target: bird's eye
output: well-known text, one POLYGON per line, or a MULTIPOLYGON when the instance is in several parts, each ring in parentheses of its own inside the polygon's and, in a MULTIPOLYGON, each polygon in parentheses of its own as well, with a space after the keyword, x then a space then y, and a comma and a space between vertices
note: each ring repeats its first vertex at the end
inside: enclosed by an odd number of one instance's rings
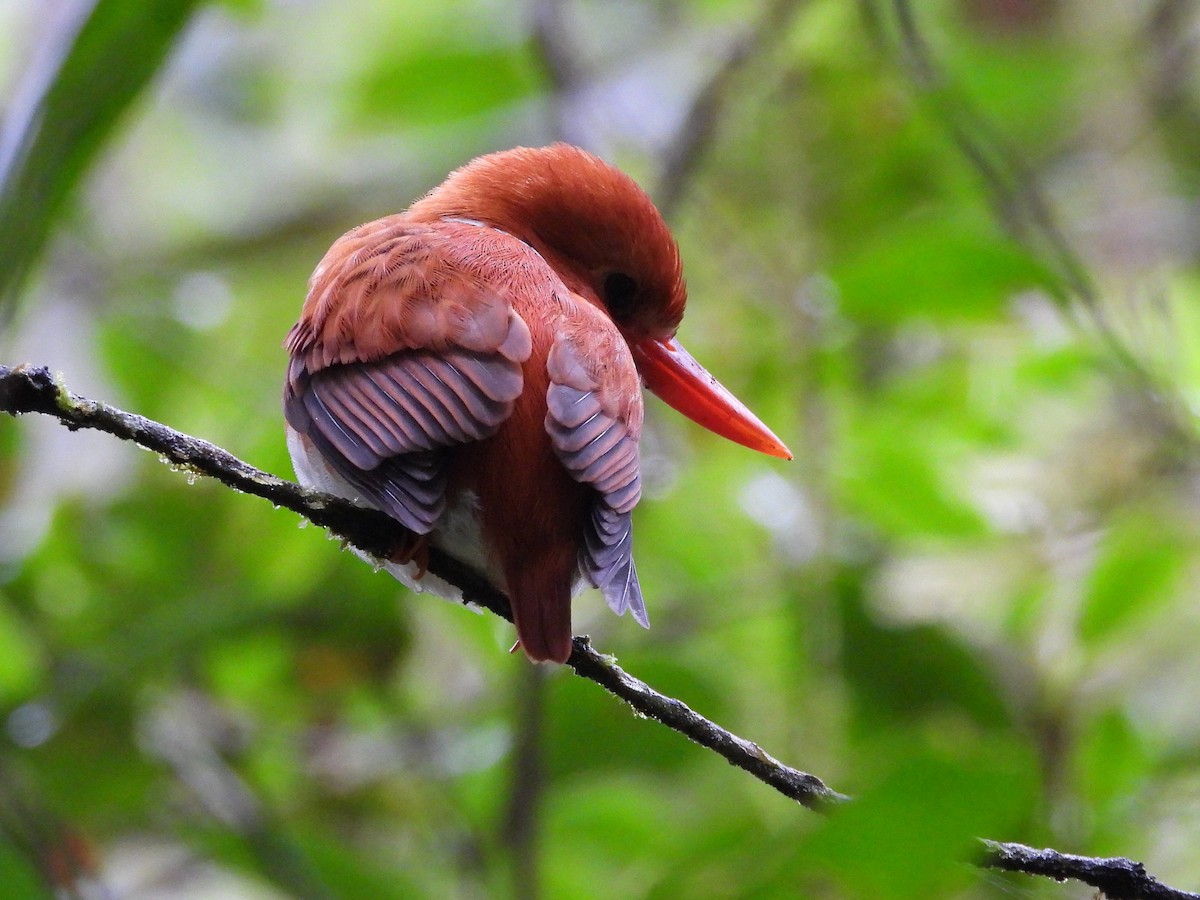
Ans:
POLYGON ((603 284, 604 300, 609 312, 617 322, 624 323, 631 317, 636 307, 636 301, 638 289, 637 281, 623 272, 612 272, 605 277, 603 284))

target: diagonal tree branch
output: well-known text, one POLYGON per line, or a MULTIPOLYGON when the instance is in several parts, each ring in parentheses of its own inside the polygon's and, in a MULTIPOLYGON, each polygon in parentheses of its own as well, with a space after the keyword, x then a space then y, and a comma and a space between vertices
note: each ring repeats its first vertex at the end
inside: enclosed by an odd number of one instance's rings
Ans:
POLYGON ((1045 266, 1052 279, 1047 286, 1055 300, 1068 309, 1075 303, 1083 314, 1079 321, 1090 326, 1110 357, 1154 405, 1166 408, 1173 437, 1187 447, 1194 443, 1189 414, 1177 394, 1162 383, 1115 326, 1087 263, 1075 249, 1036 170, 965 93, 945 64, 939 60, 919 21, 912 0, 861 0, 874 36, 882 51, 897 61, 961 155, 978 176, 999 224, 1045 266), (895 38, 889 37, 885 24, 890 9, 895 23, 895 38))
MULTIPOLYGON (((332 495, 311 491, 257 469, 211 443, 183 434, 155 421, 73 394, 45 368, 26 365, 0 367, 0 410, 11 415, 38 413, 53 416, 71 430, 86 428, 101 430, 160 454, 170 464, 216 478, 228 486, 292 510, 359 549, 376 556, 384 555, 394 546, 396 523, 380 512, 359 507, 332 495)), ((786 796, 811 809, 826 813, 848 798, 828 787, 817 777, 782 764, 756 745, 698 714, 681 701, 663 694, 620 669, 613 659, 595 650, 586 636, 578 636, 568 664, 578 675, 599 685, 642 714, 692 739, 786 796)), ((1062 880, 1075 879, 1102 891, 1111 900, 1146 898, 1153 900, 1200 900, 1200 895, 1164 886, 1139 863, 1123 858, 1091 858, 1023 845, 983 840, 984 851, 975 862, 982 867, 1062 880)), ((449 555, 431 551, 428 570, 462 589, 464 602, 475 603, 511 621, 508 599, 480 573, 449 555)))
MULTIPOLYGON (((333 495, 312 491, 259 470, 209 442, 180 433, 158 422, 73 394, 44 367, 0 367, 0 409, 12 415, 35 412, 54 416, 70 429, 89 428, 101 430, 160 454, 170 464, 212 477, 237 490, 260 497, 298 513, 357 548, 376 557, 386 556, 395 545, 397 524, 381 512, 357 506, 333 495)), ((680 701, 662 694, 622 670, 612 658, 595 650, 586 636, 578 636, 567 664, 580 676, 598 684, 642 714, 676 730, 808 808, 821 811, 846 798, 814 776, 779 763, 752 742, 742 739, 697 713, 680 701)), ((508 598, 480 573, 446 553, 431 548, 428 571, 463 589, 463 602, 475 604, 511 621, 508 598)))
POLYGON ((1066 295, 1058 299, 1074 297, 1099 318, 1098 327, 1109 327, 1098 307, 1099 297, 1091 275, 1066 236, 1033 169, 959 89, 948 71, 940 64, 920 27, 910 0, 892 0, 899 35, 897 53, 916 90, 927 99, 955 145, 978 174, 999 221, 1013 235, 1039 254, 1056 276, 1066 295))

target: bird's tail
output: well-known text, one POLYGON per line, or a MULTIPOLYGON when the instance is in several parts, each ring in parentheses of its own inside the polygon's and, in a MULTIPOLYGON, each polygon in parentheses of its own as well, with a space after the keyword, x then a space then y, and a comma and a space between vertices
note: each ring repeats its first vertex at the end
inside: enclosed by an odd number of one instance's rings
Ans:
POLYGON ((530 660, 565 663, 572 651, 571 606, 571 587, 570 576, 565 577, 552 566, 522 566, 506 573, 507 586, 520 645, 530 660))

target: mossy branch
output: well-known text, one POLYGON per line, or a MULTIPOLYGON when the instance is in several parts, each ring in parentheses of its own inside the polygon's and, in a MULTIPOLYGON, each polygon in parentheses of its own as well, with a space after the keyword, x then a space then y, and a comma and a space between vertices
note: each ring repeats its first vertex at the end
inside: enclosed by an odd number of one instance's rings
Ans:
MULTIPOLYGON (((146 418, 73 394, 44 367, 22 365, 14 367, 0 366, 0 410, 12 415, 39 413, 53 416, 70 429, 90 428, 104 431, 159 454, 172 465, 214 478, 228 486, 293 511, 370 555, 383 556, 395 544, 397 524, 381 512, 360 507, 332 495, 313 491, 258 470, 219 447, 146 418)), ((698 714, 680 700, 664 695, 619 668, 613 659, 594 649, 586 636, 578 636, 568 664, 579 676, 594 682, 628 704, 633 710, 682 734, 795 801, 815 811, 828 812, 849 798, 829 788, 820 778, 780 763, 758 746, 698 714)), ((1075 879, 1100 890, 1109 898, 1149 898, 1153 900, 1200 900, 1200 895, 1168 887, 1147 872, 1142 864, 1123 858, 1092 858, 1018 844, 983 840, 984 849, 976 862, 983 867, 1062 880, 1075 879)), ((462 589, 464 599, 511 621, 508 599, 479 572, 443 552, 431 551, 428 571, 462 589)))

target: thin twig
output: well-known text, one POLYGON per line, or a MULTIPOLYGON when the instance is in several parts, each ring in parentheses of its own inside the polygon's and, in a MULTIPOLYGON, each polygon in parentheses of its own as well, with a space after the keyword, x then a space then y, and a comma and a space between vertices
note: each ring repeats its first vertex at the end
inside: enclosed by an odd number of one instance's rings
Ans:
POLYGON ((596 652, 586 637, 576 637, 574 650, 568 662, 578 675, 593 681, 625 701, 637 711, 662 723, 721 755, 731 764, 741 768, 786 796, 811 809, 823 811, 849 798, 830 789, 816 776, 789 767, 777 761, 756 744, 739 737, 695 712, 681 701, 658 692, 645 683, 623 671, 612 659, 596 652))
MULTIPOLYGON (((372 556, 385 557, 396 544, 398 525, 381 512, 359 507, 341 498, 307 489, 258 470, 213 444, 179 432, 157 422, 72 393, 44 367, 0 367, 0 410, 14 415, 33 412, 54 416, 70 429, 87 428, 102 430, 160 454, 170 464, 212 477, 233 488, 290 509, 372 556)), ((577 674, 600 685, 640 713, 678 731, 806 807, 823 810, 846 798, 825 785, 819 778, 779 763, 758 747, 701 716, 679 700, 665 696, 620 669, 612 659, 595 650, 586 636, 576 637, 568 664, 577 674)), ((462 589, 464 602, 477 604, 510 621, 509 599, 480 573, 446 553, 430 551, 428 572, 462 589)))

